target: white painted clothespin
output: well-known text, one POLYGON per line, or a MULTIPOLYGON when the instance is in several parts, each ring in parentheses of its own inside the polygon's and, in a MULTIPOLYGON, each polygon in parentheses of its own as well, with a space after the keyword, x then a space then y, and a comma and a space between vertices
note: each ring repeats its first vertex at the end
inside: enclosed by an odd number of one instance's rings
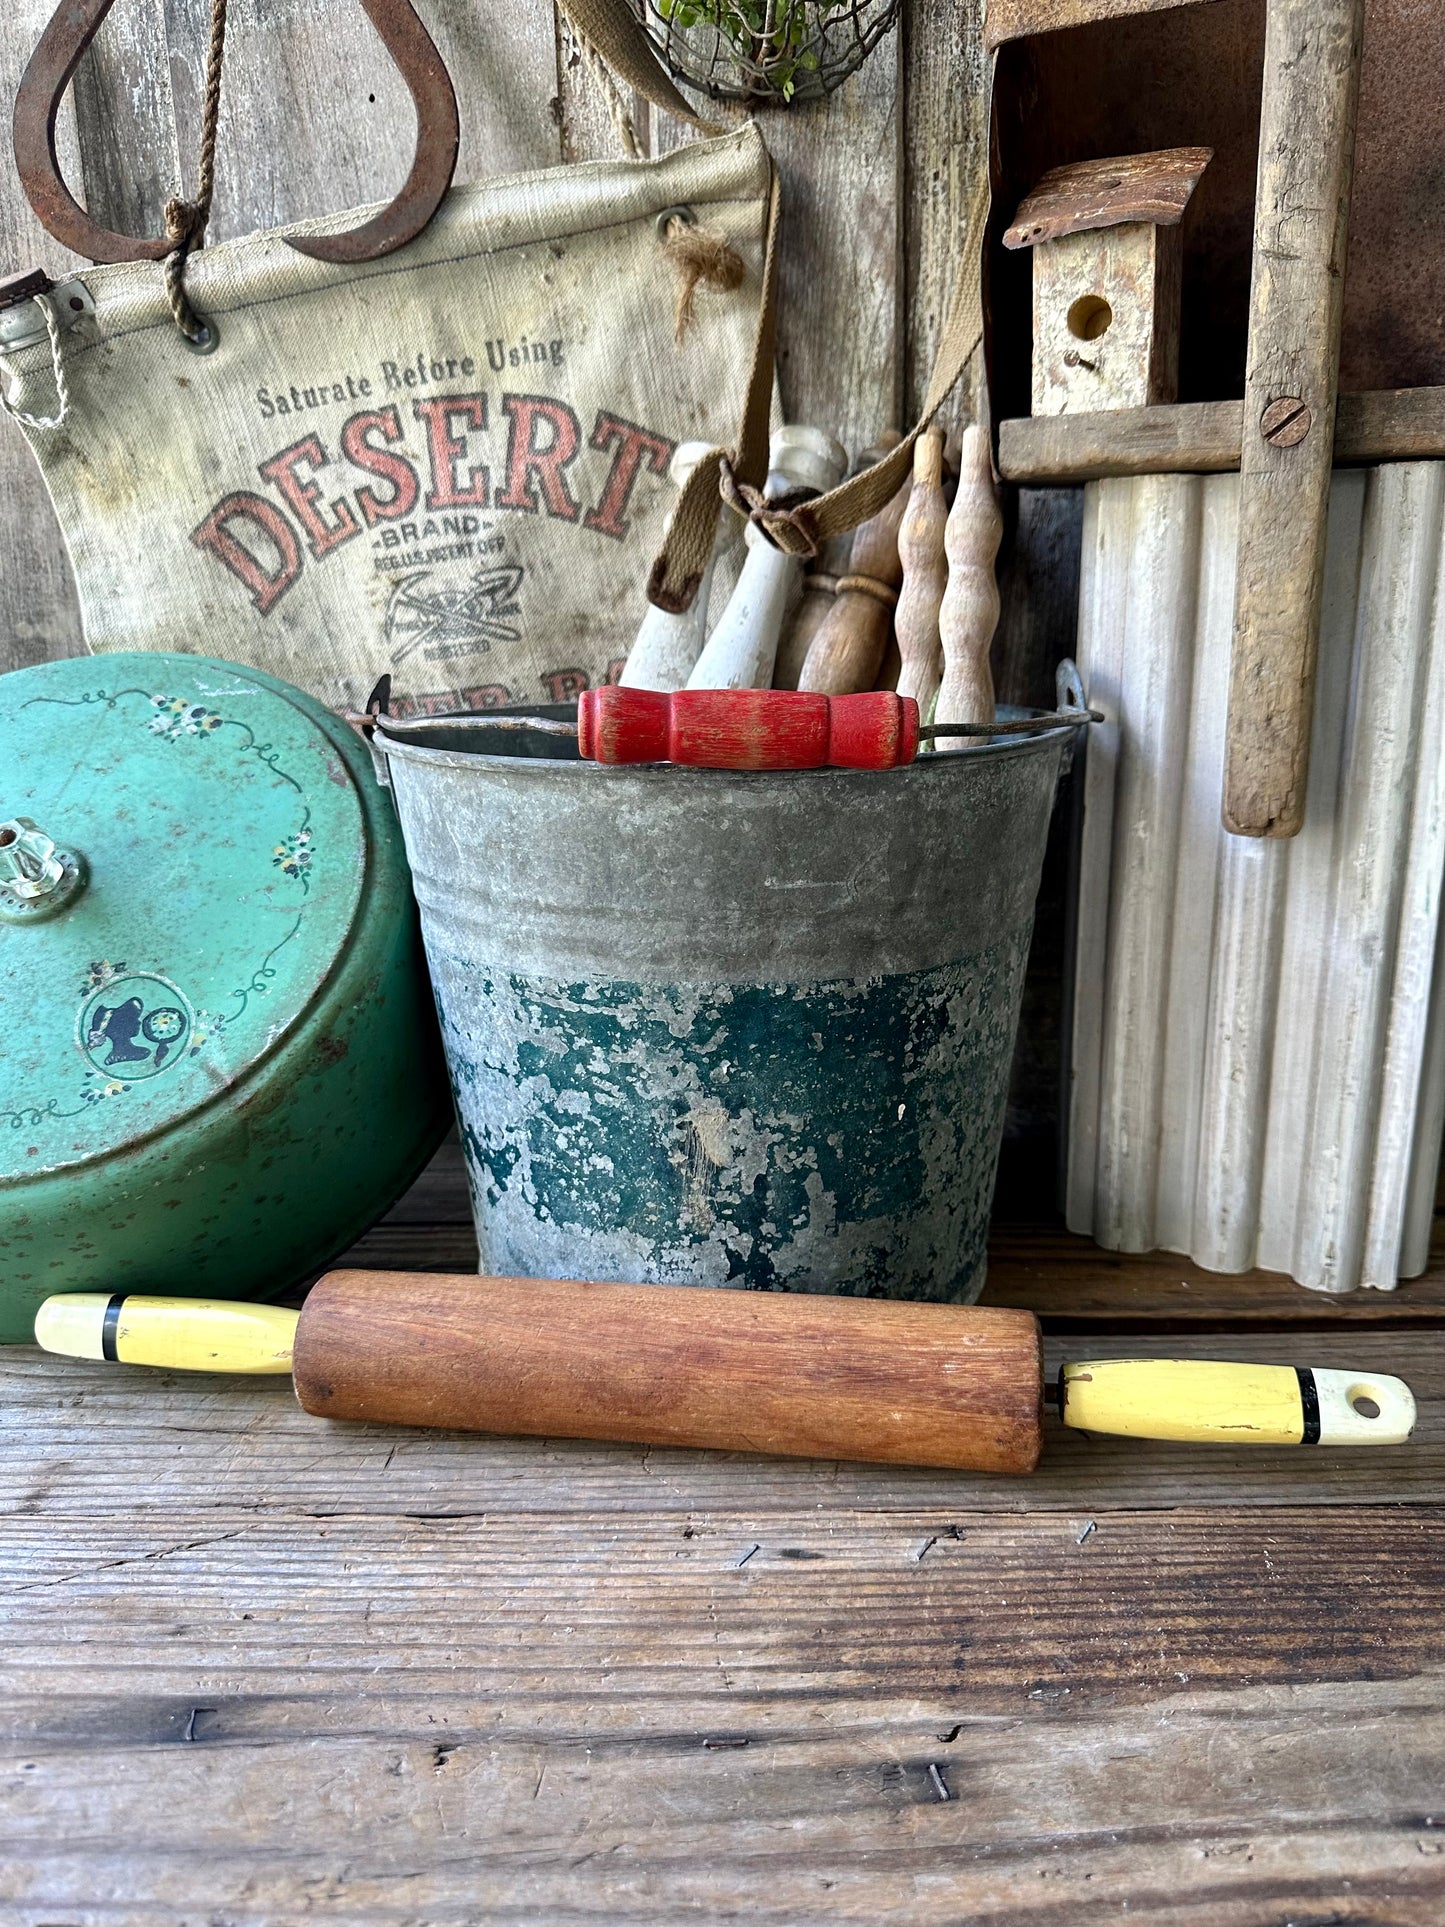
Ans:
MULTIPOLYGON (((689 688, 770 688, 779 639, 792 597, 800 583, 804 559, 786 554, 772 545, 756 525, 746 529, 747 554, 733 594, 688 679, 689 688)), ((846 452, 832 436, 818 429, 794 424, 777 431, 772 438, 767 494, 771 499, 799 488, 822 494, 842 480, 847 468, 846 452)))
MULTIPOLYGON (((718 559, 740 534, 739 518, 724 510, 719 502, 720 531, 711 557, 689 610, 675 614, 649 604, 619 679, 622 686, 671 692, 683 688, 702 651, 706 637, 709 596, 718 559)), ((680 491, 712 444, 702 441, 687 441, 676 446, 669 469, 670 478, 680 491)))

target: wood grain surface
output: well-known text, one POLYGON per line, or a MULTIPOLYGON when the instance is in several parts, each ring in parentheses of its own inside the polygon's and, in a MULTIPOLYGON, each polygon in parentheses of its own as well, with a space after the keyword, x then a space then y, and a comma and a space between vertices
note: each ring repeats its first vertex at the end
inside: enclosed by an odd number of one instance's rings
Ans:
POLYGON ((318 1280, 302 1307, 294 1348, 295 1390, 304 1409, 314 1415, 542 1436, 550 1435, 1024 1473, 1034 1469, 1040 1448, 1041 1362, 1036 1321, 1024 1311, 765 1293, 698 1292, 677 1287, 338 1269, 318 1280))
POLYGON ((1172 405, 1178 399, 1182 250, 1179 228, 1138 222, 1075 232, 1033 248, 1033 416, 1109 412, 1172 405))
POLYGON ((1266 10, 1265 67, 1244 405, 1234 628, 1224 774, 1223 821, 1233 834, 1291 838, 1303 825, 1332 465, 1346 258, 1365 0, 1271 0, 1266 10))
MULTIPOLYGON (((1118 475, 1182 472, 1213 473, 1239 469, 1241 448, 1242 403, 1225 401, 1166 405, 1052 417, 1011 418, 999 424, 999 465, 1004 479, 1028 486, 1071 484, 1118 475)), ((1336 465, 1368 465, 1397 461, 1438 460, 1445 456, 1445 388, 1424 388, 1339 395, 1333 456, 1336 465)))
POLYGON ((943 431, 937 428, 926 431, 915 444, 912 487, 897 537, 902 580, 894 619, 895 641, 900 654, 897 692, 918 702, 921 714, 927 716, 942 676, 943 659, 939 617, 948 582, 948 563, 945 546, 948 507, 943 484, 943 431))
MULTIPOLYGON (((1005 1922, 1014 1927, 1140 1919, 1171 1927, 1277 1927, 1287 1919, 1433 1927, 1442 1894, 1438 1765, 1445 1729, 1436 1604, 1445 1573, 1445 1382, 1415 1336, 1312 1331, 1272 1339, 1271 1355, 1405 1370, 1422 1396, 1420 1445, 1371 1456, 1131 1447, 1051 1430, 1044 1467, 1032 1482, 642 1448, 432 1434, 308 1419, 281 1384, 100 1369, 15 1349, 0 1355, 5 1472, 0 1522, 0 1910, 19 1927, 281 1922, 301 1917, 385 1923, 771 1921, 1005 1922)), ((1258 1338, 1128 1346, 1261 1356, 1258 1338)))
POLYGON ((845 573, 840 578, 833 604, 813 638, 798 678, 800 690, 839 695, 875 689, 891 631, 893 603, 884 597, 896 592, 903 576, 897 537, 912 488, 911 475, 883 508, 854 532, 845 573))
MULTIPOLYGON (((316 1419, 301 1410, 288 1384, 70 1363, 34 1352, 3 1351, 8 1430, 27 1461, 10 1483, 1 1515, 39 1520, 170 1512, 200 1503, 332 1515, 474 1510, 633 1514, 650 1506, 661 1489, 684 1507, 804 1506, 819 1477, 817 1463, 665 1446, 594 1445, 570 1439, 505 1438, 316 1419), (110 1443, 99 1458, 86 1445, 99 1437, 110 1443)), ((1445 1365, 1433 1345, 1408 1332, 1331 1330, 1317 1325, 1279 1331, 1195 1334, 1097 1328, 1046 1339, 1045 1374, 1051 1381, 1063 1361, 1115 1354, 1292 1363, 1404 1375, 1418 1398, 1421 1422, 1411 1446, 1365 1452, 1168 1445, 1086 1436, 1045 1415, 1041 1464, 1029 1478, 826 1461, 829 1493, 840 1503, 867 1510, 962 1503, 979 1512, 1071 1513, 1118 1488, 1136 1511, 1195 1505, 1286 1507, 1435 1502, 1445 1491, 1445 1365)))
MULTIPOLYGON (((898 418, 911 423, 918 420, 960 261, 957 237, 964 231, 978 178, 987 163, 990 66, 979 29, 980 8, 953 0, 912 0, 900 13, 904 110, 900 117, 904 197, 900 265, 904 296, 905 396, 898 418)), ((985 356, 973 357, 938 420, 955 434, 965 422, 979 418, 985 356)))
MULTIPOLYGON (((992 723, 995 718, 995 692, 991 668, 991 648, 1002 605, 995 567, 1004 525, 994 480, 988 435, 983 425, 970 425, 961 438, 959 480, 943 535, 949 571, 939 610, 942 671, 935 716, 939 723, 992 723)), ((939 748, 958 748, 967 738, 936 738, 939 748)))
POLYGON ((1054 31, 1129 15, 1172 9, 1182 4, 1201 4, 1203 0, 993 0, 988 9, 987 43, 992 49, 1015 37, 1054 31))
MULTIPOLYGON (((1437 1602, 1445 1574, 1445 1296, 1441 1274, 1363 1307, 1263 1281, 1211 1280, 1178 1260, 1124 1260, 1055 1234, 998 1230, 991 1290, 1052 1306, 1045 1370, 1090 1354, 1246 1358, 1398 1372, 1414 1384, 1422 1415, 1414 1443, 1374 1453, 1149 1446, 1085 1437, 1046 1418, 1043 1462, 1031 1479, 635 1446, 429 1432, 309 1418, 284 1383, 103 1368, 14 1348, 0 1354, 0 1913, 17 1927, 264 1927, 302 1917, 380 1923, 842 1921, 1035 1927, 1142 1920, 1160 1927, 1281 1927, 1285 1920, 1434 1927, 1445 1893, 1438 1764, 1445 1735, 1437 1602), (1232 1306, 1253 1322, 1235 1333, 1166 1330, 1232 1306), (1405 1326, 1355 1321, 1414 1305, 1405 1326)), ((476 1262, 454 1143, 377 1234, 396 1263, 476 1262)))
MULTIPOLYGON (((1360 1365, 1410 1378, 1423 1404, 1417 1444, 1376 1456, 1136 1448, 1047 1428, 1044 1463, 1031 1480, 627 1446, 434 1434, 309 1419, 283 1385, 86 1368, 24 1350, 0 1351, 0 1912, 8 1927, 284 1927, 299 1919, 399 1927, 604 1927, 721 1921, 1187 1927, 1434 1927, 1445 1913, 1445 1700, 1439 1657, 1445 1269, 1384 1299, 1330 1303, 1271 1278, 1213 1279, 1177 1259, 1122 1260, 1038 1227, 996 1231, 989 1298, 1046 1314, 1049 1365, 1086 1347, 1360 1365)), ((952 274, 956 224, 984 152, 979 8, 923 0, 831 107, 768 120, 787 195, 782 392, 792 418, 824 422, 856 449, 916 403, 952 274)), ((234 0, 214 229, 218 237, 393 192, 411 125, 397 82, 356 7, 234 0)), ((205 0, 120 0, 78 88, 86 136, 62 129, 67 175, 94 208, 156 222, 164 195, 191 178, 205 0), (139 60, 163 43, 167 73, 139 60)), ((463 179, 615 152, 609 118, 545 0, 489 9, 420 3, 459 83, 463 179)), ((1050 702, 1052 665, 1071 640, 1078 498, 1026 491, 1009 525, 996 670, 1003 699, 1050 702)), ((0 667, 78 649, 79 620, 51 513, 20 436, 0 423, 0 667)), ((351 1261, 466 1271, 477 1256, 453 1147, 351 1261)), ((0 167, 5 269, 64 265, 33 224, 0 167)), ((11 90, 51 0, 19 0, 0 16, 0 85, 11 90)), ((1048 1008, 1028 1005, 1034 1115, 1050 1078, 1048 1008)), ((638 130, 655 152, 679 136, 644 112, 638 130)))
POLYGON ((1189 147, 1069 164, 1049 171, 1023 200, 1003 237, 1007 248, 1033 247, 1077 232, 1139 222, 1169 226, 1178 225, 1201 174, 1213 155, 1206 147, 1189 147))
MULTIPOLYGON (((40 1702, 43 1732, 17 1754, 28 1790, 32 1852, 5 1872, 15 1927, 169 1927, 222 1920, 244 1926, 302 1918, 468 1927, 481 1920, 532 1923, 797 1921, 1034 1924, 1144 1922, 1150 1927, 1436 1927, 1443 1885, 1437 1812, 1427 1798, 1445 1730, 1435 1675, 1368 1684, 1267 1684, 1231 1692, 1181 1680, 1141 1703, 1082 1716, 1020 1679, 1006 1710, 964 1714, 941 1678, 876 1694, 758 1695, 731 1673, 733 1615, 722 1611, 708 1662, 710 1693, 631 1694, 620 1680, 584 1724, 567 1692, 564 1621, 552 1633, 559 1688, 519 1721, 502 1683, 400 1685, 394 1665, 411 1629, 401 1614, 379 1616, 348 1658, 369 1668, 368 1693, 339 1732, 328 1668, 257 1703, 210 1692, 204 1668, 166 1696, 144 1684, 104 1722, 87 1690, 40 1702), (119 1862, 65 1831, 70 1785, 111 1761, 134 1848, 119 1862), (146 1763, 153 1793, 146 1801, 121 1764, 146 1763), (1289 1779, 1291 1798, 1272 1812, 1260 1797, 1289 1779), (1053 1815, 1047 1834, 1028 1832, 1029 1815, 1053 1815), (176 1851, 200 1826, 204 1852, 176 1851), (1381 1768, 1362 1786, 1362 1756, 1381 1768)), ((789 1569, 802 1599, 854 1574, 821 1567, 789 1569)), ((420 1615, 439 1609, 420 1570, 396 1598, 420 1615)), ((672 1599, 657 1607, 658 1634, 679 1630, 672 1599)), ((753 1612, 762 1604, 757 1581, 737 1590, 753 1612)), ((27 1710, 44 1678, 26 1671, 27 1710)), ((319 1547, 325 1571, 342 1549, 319 1547)))

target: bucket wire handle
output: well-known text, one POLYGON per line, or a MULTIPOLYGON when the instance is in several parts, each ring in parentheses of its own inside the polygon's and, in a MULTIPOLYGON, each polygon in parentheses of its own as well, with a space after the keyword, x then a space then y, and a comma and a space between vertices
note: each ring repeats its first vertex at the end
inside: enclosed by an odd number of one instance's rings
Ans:
POLYGON ((1055 680, 1057 708, 1063 713, 1072 710, 1087 711, 1092 720, 1104 720, 1101 716, 1088 709, 1081 673, 1074 659, 1065 657, 1057 666, 1055 680))
POLYGON ((992 723, 931 723, 920 732, 923 737, 956 736, 979 738, 1040 734, 1059 727, 1103 723, 1106 719, 1103 713, 1088 706, 1080 669, 1072 658, 1064 658, 1057 666, 1055 678, 1056 710, 1021 719, 996 720, 992 723))
MULTIPOLYGON (((1075 702, 1053 712, 981 723, 919 725, 917 704, 886 690, 831 697, 802 692, 762 690, 693 690, 662 692, 605 686, 580 696, 575 720, 496 710, 391 718, 378 705, 379 684, 364 713, 348 718, 384 756, 389 742, 427 735, 439 728, 484 740, 490 735, 523 733, 576 740, 581 761, 615 764, 662 763, 750 771, 835 767, 890 770, 914 761, 921 739, 959 736, 994 741, 1078 728, 1103 717, 1075 702)), ((1081 696, 1076 670, 1065 692, 1081 696)))

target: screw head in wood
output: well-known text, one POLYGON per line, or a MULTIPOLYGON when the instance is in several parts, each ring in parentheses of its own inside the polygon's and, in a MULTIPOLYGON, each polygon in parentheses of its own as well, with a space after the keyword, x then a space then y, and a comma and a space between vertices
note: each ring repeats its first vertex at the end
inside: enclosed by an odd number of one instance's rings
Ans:
POLYGON ((1292 447, 1303 441, 1310 431, 1313 420, 1312 411, 1302 398, 1295 396, 1278 397, 1269 402, 1261 414, 1260 431, 1265 440, 1277 447, 1292 447))

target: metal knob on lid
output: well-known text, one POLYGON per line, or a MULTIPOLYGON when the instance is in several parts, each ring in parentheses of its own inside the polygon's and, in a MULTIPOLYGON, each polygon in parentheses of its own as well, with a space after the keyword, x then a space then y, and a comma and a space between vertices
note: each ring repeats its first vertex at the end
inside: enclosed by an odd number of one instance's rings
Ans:
POLYGON ((264 1298, 323 1266, 401 1193, 442 1135, 450 1108, 429 986, 422 966, 401 833, 362 746, 338 718, 301 691, 244 666, 167 652, 124 652, 40 663, 0 676, 0 1006, 10 1015, 0 1047, 0 1345, 30 1341, 39 1302, 58 1291, 264 1298))
POLYGON ((63 849, 30 818, 19 816, 0 823, 0 919, 12 922, 38 921, 59 912, 83 889, 87 878, 84 860, 77 852, 63 849))

